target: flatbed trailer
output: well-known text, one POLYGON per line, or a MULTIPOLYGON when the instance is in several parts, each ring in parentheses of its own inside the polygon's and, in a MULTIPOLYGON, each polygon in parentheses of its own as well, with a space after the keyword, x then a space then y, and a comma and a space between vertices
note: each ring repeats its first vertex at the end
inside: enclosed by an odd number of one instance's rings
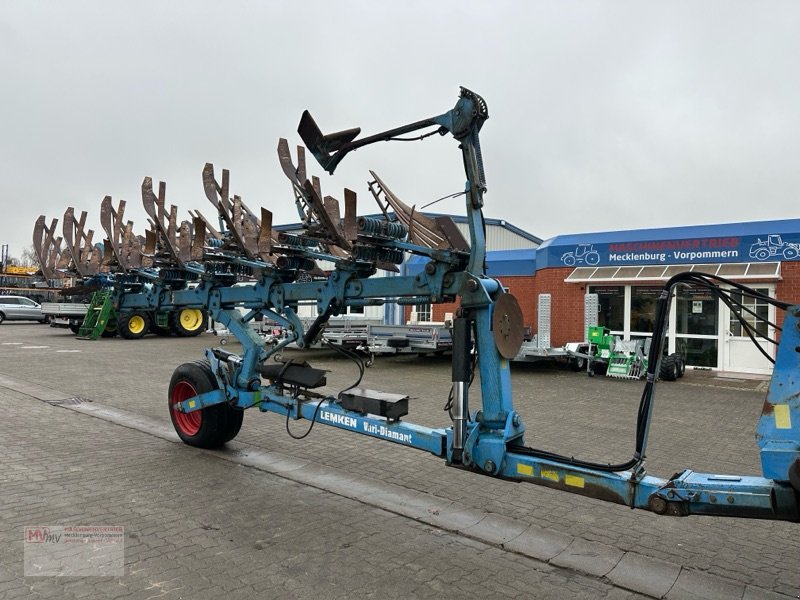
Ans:
POLYGON ((443 323, 420 323, 405 325, 389 325, 383 324, 369 325, 367 329, 367 342, 364 350, 371 355, 418 354, 422 355, 431 354, 443 354, 452 350, 453 342, 450 328, 443 323))

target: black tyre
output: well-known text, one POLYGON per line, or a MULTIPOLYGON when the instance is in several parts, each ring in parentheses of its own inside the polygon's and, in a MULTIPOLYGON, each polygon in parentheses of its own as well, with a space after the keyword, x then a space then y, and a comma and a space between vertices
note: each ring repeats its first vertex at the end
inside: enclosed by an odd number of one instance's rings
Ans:
POLYGON ((599 361, 592 361, 590 371, 592 375, 598 375, 603 376, 606 374, 608 367, 607 363, 599 361))
POLYGON ((183 337, 189 337, 196 336, 205 331, 207 323, 207 314, 202 309, 188 308, 184 308, 176 311, 171 314, 171 329, 177 335, 183 337))
POLYGON ((71 321, 69 325, 69 328, 72 333, 76 335, 79 333, 82 324, 76 321, 71 321))
POLYGON ((570 361, 570 366, 572 370, 578 372, 582 371, 586 369, 586 358, 582 357, 573 357, 570 361))
POLYGON ((243 420, 243 411, 234 409, 225 403, 212 406, 189 413, 178 412, 172 407, 177 403, 197 395, 217 389, 218 385, 208 363, 203 361, 180 364, 173 374, 169 385, 168 398, 169 413, 174 427, 182 441, 188 445, 203 448, 216 448, 231 440, 239 433, 243 420))
POLYGON ((137 311, 120 315, 117 321, 117 328, 120 336, 126 339, 137 339, 141 338, 148 333, 151 323, 149 316, 145 312, 137 311))
POLYGON ((118 326, 116 318, 112 318, 108 320, 102 333, 100 337, 109 338, 115 337, 118 333, 118 326))
POLYGON ((686 368, 685 361, 684 357, 679 353, 675 353, 676 361, 678 366, 677 373, 678 378, 683 377, 686 368))
POLYGON ((662 358, 660 369, 660 378, 665 381, 675 381, 678 377, 679 366, 675 354, 671 354, 662 358))
POLYGON ((0 312, 0 324, 4 323, 5 317, 4 313, 0 312))

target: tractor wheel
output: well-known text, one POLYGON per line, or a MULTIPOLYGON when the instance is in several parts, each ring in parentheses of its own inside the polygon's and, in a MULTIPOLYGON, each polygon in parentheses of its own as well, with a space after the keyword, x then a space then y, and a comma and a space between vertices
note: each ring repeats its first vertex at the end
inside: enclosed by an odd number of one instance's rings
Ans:
POLYGON ((150 317, 144 312, 135 311, 127 314, 120 315, 118 319, 117 326, 120 336, 126 339, 138 339, 147 334, 150 328, 150 317))
POLYGON ((197 395, 217 389, 218 385, 209 365, 205 360, 181 364, 173 374, 169 385, 168 404, 171 421, 178 435, 185 444, 202 448, 216 448, 231 440, 239 433, 243 420, 243 411, 234 409, 225 403, 215 405, 196 411, 188 413, 177 412, 174 408, 175 404, 197 395))
POLYGON ((178 336, 185 337, 190 337, 200 335, 205 329, 207 320, 205 312, 199 309, 187 308, 176 311, 171 315, 172 321, 172 329, 178 336))
POLYGON ((79 333, 81 327, 81 323, 71 321, 69 325, 69 328, 72 333, 76 335, 79 333))
POLYGON ((679 367, 675 354, 670 354, 662 359, 660 367, 660 378, 665 381, 674 381, 679 377, 678 373, 679 367))
POLYGON ((107 338, 115 337, 118 333, 118 327, 116 319, 109 319, 101 335, 102 337, 107 338))

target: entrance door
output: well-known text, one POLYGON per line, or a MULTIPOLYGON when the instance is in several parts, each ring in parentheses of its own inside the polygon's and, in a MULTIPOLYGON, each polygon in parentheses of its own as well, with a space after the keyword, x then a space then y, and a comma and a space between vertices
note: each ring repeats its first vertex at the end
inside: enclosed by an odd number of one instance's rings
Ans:
MULTIPOLYGON (((770 374, 772 370, 772 363, 760 352, 758 348, 747 335, 745 328, 734 313, 725 305, 723 312, 723 323, 727 325, 724 338, 724 360, 725 370, 736 372, 760 374, 770 374)), ((774 322, 775 318, 774 307, 761 300, 744 296, 734 289, 730 294, 734 300, 740 302, 756 315, 742 310, 742 318, 759 333, 774 339, 775 331, 773 327, 769 326, 766 320, 774 322)), ((761 346, 771 357, 775 357, 775 345, 755 336, 761 346)), ((755 289, 774 298, 774 286, 763 285, 755 289)))

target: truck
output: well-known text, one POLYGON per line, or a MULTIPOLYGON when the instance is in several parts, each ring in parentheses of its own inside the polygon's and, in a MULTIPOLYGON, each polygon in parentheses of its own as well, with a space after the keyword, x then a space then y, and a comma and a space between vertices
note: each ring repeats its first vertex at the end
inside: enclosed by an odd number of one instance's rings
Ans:
POLYGON ((51 327, 68 327, 73 333, 77 334, 84 320, 90 303, 77 303, 79 302, 69 303, 43 302, 42 305, 42 313, 48 316, 51 327))

